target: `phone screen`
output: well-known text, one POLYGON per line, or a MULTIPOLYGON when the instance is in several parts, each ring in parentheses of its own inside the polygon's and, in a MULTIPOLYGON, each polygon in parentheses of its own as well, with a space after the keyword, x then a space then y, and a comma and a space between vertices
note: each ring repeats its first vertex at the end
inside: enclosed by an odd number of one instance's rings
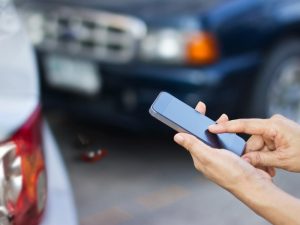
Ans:
POLYGON ((204 142, 212 147, 217 148, 224 148, 233 152, 239 155, 242 155, 245 145, 245 141, 240 137, 235 134, 223 133, 225 134, 213 134, 208 131, 208 126, 214 124, 214 121, 198 112, 194 109, 188 105, 169 94, 164 92, 162 92, 157 98, 151 107, 150 111, 153 116, 174 129, 179 132, 186 132, 191 134, 195 136, 204 142))

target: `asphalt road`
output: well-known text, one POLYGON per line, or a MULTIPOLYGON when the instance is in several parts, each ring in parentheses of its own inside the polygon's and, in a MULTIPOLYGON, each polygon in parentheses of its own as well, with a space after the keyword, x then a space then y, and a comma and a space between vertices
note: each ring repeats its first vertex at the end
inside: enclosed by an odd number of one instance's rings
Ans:
MULTIPOLYGON (((188 154, 173 143, 172 137, 167 135, 135 134, 119 130, 80 124, 59 115, 52 114, 48 117, 64 157, 74 191, 75 199, 77 205, 79 218, 82 225, 206 225, 264 225, 268 223, 254 213, 228 193, 206 179, 193 168, 193 164, 188 154), (93 163, 84 162, 80 160, 80 155, 85 152, 105 147, 108 151, 108 155, 101 160, 93 163), (79 134, 81 141, 77 138, 79 134)), ((300 175, 278 171, 275 183, 290 193, 300 198, 300 175)))

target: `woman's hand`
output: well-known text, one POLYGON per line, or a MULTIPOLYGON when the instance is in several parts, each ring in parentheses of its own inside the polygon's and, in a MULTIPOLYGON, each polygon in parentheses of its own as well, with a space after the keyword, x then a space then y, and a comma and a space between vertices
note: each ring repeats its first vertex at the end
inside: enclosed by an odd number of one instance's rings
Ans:
MULTIPOLYGON (((174 138, 177 143, 181 145, 189 151, 193 159, 195 167, 211 180, 229 191, 253 210, 274 225, 291 224, 300 225, 299 217, 300 205, 300 201, 284 192, 278 188, 272 183, 270 175, 259 167, 255 168, 248 162, 250 161, 256 165, 267 166, 279 165, 290 170, 297 171, 299 162, 290 157, 296 157, 299 161, 299 145, 300 129, 298 125, 282 117, 276 116, 269 120, 249 120, 228 121, 227 115, 222 115, 218 122, 218 124, 210 129, 216 133, 229 132, 243 132, 255 135, 247 142, 247 152, 243 159, 229 151, 220 149, 211 148, 195 137, 185 133, 176 134, 174 138), (281 155, 278 159, 270 154, 281 155), (274 153, 280 151, 285 153, 274 153), (268 154, 266 159, 264 154, 268 154), (258 157, 256 153, 260 153, 258 157), (268 148, 266 152, 263 151, 268 148), (260 149, 261 151, 255 150, 260 149)), ((205 105, 200 102, 196 108, 201 113, 205 114, 205 105)))
MULTIPOLYGON (((226 150, 212 148, 205 144, 201 141, 195 137, 189 134, 184 133, 180 133, 175 135, 174 139, 178 144, 182 146, 189 151, 193 159, 196 169, 200 171, 207 177, 214 182, 226 189, 232 192, 242 186, 246 188, 250 188, 252 186, 251 183, 257 183, 264 182, 271 183, 271 176, 263 170, 255 168, 251 165, 247 161, 242 159, 231 152, 226 150)), ((205 114, 205 106, 201 101, 196 108, 199 112, 205 114)), ((219 123, 223 123, 227 121, 228 117, 226 115, 222 115, 218 121, 219 123)))
POLYGON ((226 132, 233 133, 244 133, 252 135, 247 142, 245 153, 242 157, 256 167, 274 167, 284 169, 293 172, 300 172, 300 126, 296 123, 280 115, 276 115, 268 119, 241 119, 223 122, 209 127, 209 131, 213 133, 222 133, 226 132))

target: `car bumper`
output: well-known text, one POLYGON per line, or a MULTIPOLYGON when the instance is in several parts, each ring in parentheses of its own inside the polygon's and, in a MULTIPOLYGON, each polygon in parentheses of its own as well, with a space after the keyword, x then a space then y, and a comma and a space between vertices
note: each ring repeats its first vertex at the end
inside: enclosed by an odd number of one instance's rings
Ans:
MULTIPOLYGON (((240 106, 243 98, 246 98, 250 91, 254 77, 260 65, 260 57, 256 53, 246 55, 224 60, 214 65, 202 68, 160 66, 140 65, 135 64, 124 66, 110 66, 98 64, 99 68, 99 77, 101 73, 103 86, 100 92, 93 96, 84 96, 76 95, 50 87, 44 80, 44 99, 47 107, 60 107, 73 113, 77 113, 88 118, 118 125, 137 127, 141 126, 144 127, 149 119, 148 109, 155 98, 160 91, 167 91, 191 105, 195 105, 200 100, 206 102, 210 110, 209 116, 216 117, 219 112, 226 112, 232 115, 235 113, 240 113, 240 106)), ((44 76, 48 71, 43 71, 44 76)))
POLYGON ((43 124, 44 152, 46 160, 48 183, 48 196, 47 203, 43 219, 41 225, 56 225, 60 224, 69 225, 77 225, 78 223, 74 200, 73 201, 73 196, 67 173, 60 155, 56 144, 48 125, 45 123, 43 124))

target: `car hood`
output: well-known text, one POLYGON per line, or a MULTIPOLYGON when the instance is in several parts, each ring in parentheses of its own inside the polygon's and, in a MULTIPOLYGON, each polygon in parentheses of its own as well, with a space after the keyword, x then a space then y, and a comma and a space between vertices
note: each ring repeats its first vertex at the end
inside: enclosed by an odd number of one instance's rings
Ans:
POLYGON ((65 5, 76 6, 89 8, 105 10, 118 13, 127 14, 139 17, 146 20, 150 20, 154 18, 171 16, 190 15, 201 12, 203 12, 222 3, 230 1, 231 0, 84 0, 86 1, 78 0, 59 0, 61 1, 53 0, 43 1, 33 0, 35 3, 42 4, 48 3, 58 5, 64 4, 65 5))

